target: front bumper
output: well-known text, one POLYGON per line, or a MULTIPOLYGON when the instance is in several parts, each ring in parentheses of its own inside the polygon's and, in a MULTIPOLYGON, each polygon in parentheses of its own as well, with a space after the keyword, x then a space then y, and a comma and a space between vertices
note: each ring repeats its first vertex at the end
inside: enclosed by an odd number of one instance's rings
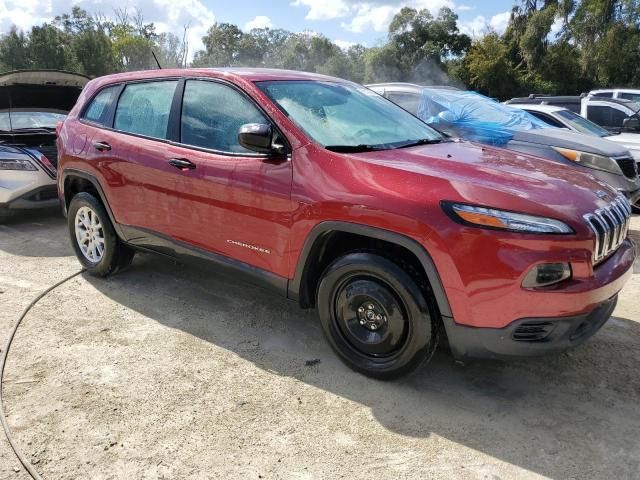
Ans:
POLYGON ((0 203, 0 210, 10 213, 14 211, 19 211, 39 209, 59 208, 61 203, 58 196, 57 187, 55 184, 39 187, 5 203, 0 203))
POLYGON ((459 359, 470 358, 497 358, 530 357, 560 352, 579 345, 595 334, 611 316, 617 302, 617 294, 589 312, 568 317, 519 319, 503 329, 469 327, 456 324, 450 320, 444 322, 450 346, 455 357, 459 359))
POLYGON ((484 304, 475 306, 474 311, 482 310, 482 317, 475 316, 485 325, 459 323, 449 317, 443 317, 444 326, 452 352, 456 358, 474 357, 491 358, 533 356, 560 351, 578 345, 597 332, 613 312, 619 292, 631 277, 637 248, 628 238, 611 257, 593 270, 591 275, 576 278, 559 289, 528 291, 519 288, 499 301, 495 300, 489 311, 484 304), (512 315, 510 321, 503 321, 508 315, 512 315), (498 318, 500 323, 491 322, 498 318))

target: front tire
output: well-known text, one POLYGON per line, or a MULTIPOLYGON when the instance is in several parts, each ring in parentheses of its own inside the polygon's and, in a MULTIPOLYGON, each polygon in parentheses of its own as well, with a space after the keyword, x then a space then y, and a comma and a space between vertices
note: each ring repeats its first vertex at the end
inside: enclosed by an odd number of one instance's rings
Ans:
POLYGON ((317 305, 323 330, 331 346, 342 360, 351 368, 365 375, 384 380, 397 378, 412 371, 432 356, 438 343, 437 314, 432 296, 418 286, 416 279, 394 262, 376 254, 360 252, 348 254, 334 261, 325 271, 317 290, 317 305))
POLYGON ((121 242, 116 233, 104 206, 96 197, 85 191, 73 197, 69 205, 68 218, 69 235, 77 258, 87 271, 94 276, 105 277, 126 268, 131 262, 135 253, 132 249, 121 242))

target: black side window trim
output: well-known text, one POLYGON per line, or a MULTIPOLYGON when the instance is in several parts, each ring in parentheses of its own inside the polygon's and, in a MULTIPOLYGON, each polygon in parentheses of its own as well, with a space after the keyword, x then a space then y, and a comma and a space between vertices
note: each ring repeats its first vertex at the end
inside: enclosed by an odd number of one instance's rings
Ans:
POLYGON ((180 147, 220 155, 236 157, 269 158, 273 156, 268 154, 241 152, 231 152, 206 148, 188 144, 181 142, 181 119, 185 86, 187 81, 203 81, 220 84, 233 89, 246 99, 262 114, 272 127, 277 134, 280 140, 284 143, 286 152, 284 155, 289 156, 291 152, 291 146, 288 140, 281 130, 266 111, 249 95, 244 90, 233 83, 216 78, 206 77, 184 77, 179 98, 179 109, 177 119, 177 125, 171 125, 176 128, 177 138, 173 143, 180 147))
POLYGON ((285 146, 287 152, 283 156, 290 156, 292 148, 287 138, 282 131, 267 112, 249 95, 241 88, 230 82, 221 79, 208 77, 157 77, 155 78, 143 79, 120 82, 105 85, 95 92, 89 101, 87 101, 78 117, 79 121, 100 129, 104 129, 127 135, 143 138, 184 148, 203 152, 232 157, 246 157, 267 159, 273 157, 272 155, 257 153, 228 152, 209 149, 192 145, 180 143, 180 124, 185 83, 189 80, 196 80, 222 84, 235 90, 249 100, 267 119, 285 146), (114 129, 115 112, 121 96, 127 85, 141 83, 148 83, 156 81, 171 81, 178 80, 172 101, 168 123, 166 139, 157 138, 114 129), (85 112, 98 94, 107 88, 119 86, 117 93, 109 108, 108 121, 106 125, 93 122, 84 118, 85 112))
POLYGON ((105 85, 96 91, 94 93, 90 99, 86 102, 78 116, 79 121, 99 128, 111 128, 113 124, 113 120, 115 112, 115 108, 118 102, 120 96, 125 85, 120 83, 114 83, 105 85), (107 122, 104 124, 90 120, 85 117, 86 113, 97 97, 99 95, 105 90, 116 87, 117 87, 116 95, 108 107, 106 118, 107 118, 107 122))

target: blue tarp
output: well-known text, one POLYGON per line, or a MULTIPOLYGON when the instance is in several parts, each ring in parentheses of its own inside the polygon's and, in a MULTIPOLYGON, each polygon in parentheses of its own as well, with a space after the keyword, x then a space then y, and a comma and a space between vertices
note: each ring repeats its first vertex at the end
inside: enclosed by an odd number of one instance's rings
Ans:
POLYGON ((509 142, 517 131, 545 128, 553 128, 541 120, 520 109, 502 104, 490 98, 474 92, 428 88, 424 88, 420 105, 417 113, 418 117, 427 123, 446 132, 468 140, 498 146, 502 146, 509 142))

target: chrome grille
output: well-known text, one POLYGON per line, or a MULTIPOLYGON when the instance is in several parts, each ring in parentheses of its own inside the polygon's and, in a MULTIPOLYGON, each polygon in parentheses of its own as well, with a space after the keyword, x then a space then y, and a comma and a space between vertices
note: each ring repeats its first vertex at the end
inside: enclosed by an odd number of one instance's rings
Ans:
POLYGON ((593 256, 593 260, 594 264, 598 264, 616 251, 626 238, 628 233, 632 211, 631 206, 627 199, 623 196, 619 196, 608 205, 591 213, 584 215, 584 219, 589 227, 595 234, 595 246, 593 256))

